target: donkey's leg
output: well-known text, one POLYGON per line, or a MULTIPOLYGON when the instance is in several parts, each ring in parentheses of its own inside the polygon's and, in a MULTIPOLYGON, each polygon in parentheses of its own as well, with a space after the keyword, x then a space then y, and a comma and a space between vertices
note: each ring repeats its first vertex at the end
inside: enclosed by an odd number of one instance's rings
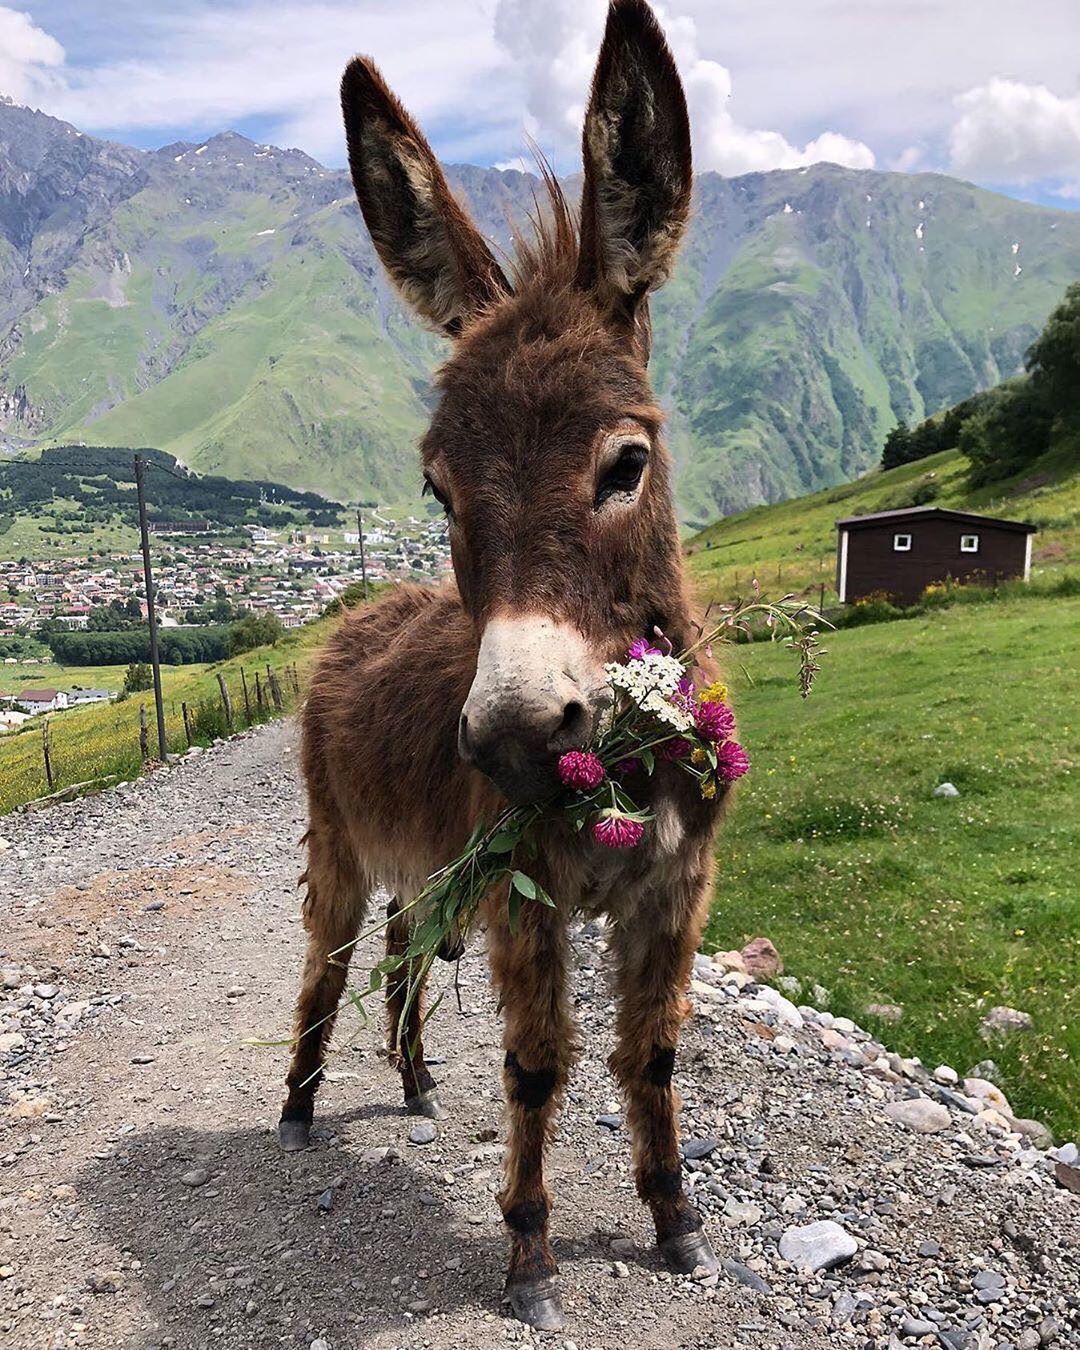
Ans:
POLYGON ((303 921, 309 937, 297 1006, 292 1061, 286 1080, 288 1092, 279 1123, 279 1138, 282 1148, 290 1152, 308 1146, 315 1094, 320 1083, 325 1054, 346 979, 351 946, 363 922, 372 885, 358 867, 343 831, 313 823, 308 835, 307 895, 303 907, 303 921))
MULTIPOLYGON (((418 961, 407 962, 388 977, 386 995, 388 1019, 388 1049, 390 1060, 401 1072, 406 1111, 438 1120, 443 1114, 437 1095, 436 1084, 425 1063, 422 1039, 426 977, 413 987, 418 977, 418 961)), ((395 895, 387 908, 386 952, 388 956, 399 955, 407 949, 410 937, 409 917, 401 914, 400 900, 395 895)))
POLYGON ((685 1274, 702 1265, 714 1273, 719 1265, 697 1213, 683 1189, 677 1115, 680 1103, 671 1082, 679 1030, 689 1011, 685 991, 701 927, 698 882, 680 905, 676 895, 674 912, 687 915, 673 930, 642 920, 615 927, 610 940, 615 954, 618 1001, 616 1049, 608 1061, 623 1090, 633 1142, 637 1190, 653 1214, 659 1248, 671 1267, 685 1274))
POLYGON ((492 926, 489 936, 491 967, 504 1015, 504 1081, 508 1104, 508 1145, 503 1189, 498 1200, 512 1240, 506 1292, 515 1314, 522 1321, 543 1331, 561 1328, 564 1318, 555 1283, 557 1268, 547 1237, 550 1198, 543 1180, 544 1152, 576 1048, 575 1032, 566 997, 567 940, 564 920, 551 908, 537 904, 523 905, 518 933, 512 935, 504 922, 492 926))

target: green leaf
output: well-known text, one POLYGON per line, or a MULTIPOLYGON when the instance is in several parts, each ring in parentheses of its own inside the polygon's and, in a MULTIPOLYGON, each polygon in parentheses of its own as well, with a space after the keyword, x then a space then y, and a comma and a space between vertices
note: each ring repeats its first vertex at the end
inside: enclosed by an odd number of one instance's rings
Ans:
POLYGON ((516 889, 512 888, 509 893, 508 900, 508 924, 511 934, 516 934, 519 922, 522 899, 521 895, 516 889))
POLYGON ((533 879, 520 871, 516 871, 512 874, 511 883, 513 890, 517 891, 529 899, 537 899, 537 886, 533 879))
POLYGON ((537 894, 536 898, 543 904, 551 908, 556 908, 554 899, 541 886, 537 885, 537 894))
POLYGON ((638 757, 640 758, 648 775, 652 775, 655 768, 655 756, 652 750, 648 748, 643 748, 639 753, 638 757))
POLYGON ((508 831, 502 831, 491 839, 487 846, 487 852, 497 854, 510 852, 516 847, 519 840, 519 834, 508 831))

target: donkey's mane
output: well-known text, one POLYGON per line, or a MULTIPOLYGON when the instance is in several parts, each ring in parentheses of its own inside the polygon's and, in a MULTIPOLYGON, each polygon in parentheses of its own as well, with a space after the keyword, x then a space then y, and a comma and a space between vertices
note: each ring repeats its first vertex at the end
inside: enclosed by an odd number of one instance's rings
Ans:
POLYGON ((541 153, 535 152, 536 167, 541 183, 539 192, 533 192, 533 209, 527 214, 527 223, 524 227, 514 222, 511 227, 515 255, 507 261, 510 279, 515 291, 539 287, 561 289, 573 284, 578 267, 580 230, 577 211, 571 206, 550 164, 541 153))

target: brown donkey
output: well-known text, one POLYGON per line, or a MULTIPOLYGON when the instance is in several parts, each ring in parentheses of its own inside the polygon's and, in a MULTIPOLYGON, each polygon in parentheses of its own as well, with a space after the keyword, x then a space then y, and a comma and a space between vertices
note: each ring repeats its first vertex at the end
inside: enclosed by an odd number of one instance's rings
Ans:
MULTIPOLYGON (((306 1145, 325 1048, 347 975, 342 958, 327 959, 355 937, 380 884, 393 895, 387 945, 400 953, 409 936, 399 905, 462 848, 476 822, 555 792, 557 757, 589 742, 611 696, 602 665, 624 655, 630 640, 660 628, 679 650, 694 637, 672 501, 670 464, 646 370, 650 342, 648 295, 665 281, 688 218, 692 180, 688 114, 673 59, 645 0, 612 2, 583 132, 584 178, 579 231, 552 180, 546 217, 507 276, 450 191, 424 137, 367 58, 352 61, 341 84, 351 172, 367 227, 388 273, 420 315, 455 341, 438 379, 440 401, 422 445, 425 482, 446 511, 456 583, 439 589, 404 587, 347 619, 328 644, 312 683, 303 721, 303 762, 310 812, 304 917, 309 939, 280 1139, 288 1150, 306 1145)), ((609 1062, 624 1092, 640 1196, 651 1207, 660 1248, 675 1271, 718 1265, 682 1183, 673 1067, 690 969, 705 913, 719 802, 702 800, 694 779, 660 764, 644 795, 654 818, 640 847, 615 854, 555 822, 529 868, 558 906, 525 905, 515 934, 507 926, 505 893, 490 896, 486 912, 491 967, 503 1011, 509 1141, 501 1208, 511 1237, 507 1293, 517 1317, 540 1328, 562 1323, 548 1232, 550 1201, 543 1179, 544 1153, 577 1044, 567 1000, 568 923, 575 912, 606 914, 618 998, 617 1047, 609 1062)), ((425 1064, 416 1009, 401 1028, 405 973, 389 986, 390 1042, 410 1111, 439 1115, 434 1082, 425 1064)))

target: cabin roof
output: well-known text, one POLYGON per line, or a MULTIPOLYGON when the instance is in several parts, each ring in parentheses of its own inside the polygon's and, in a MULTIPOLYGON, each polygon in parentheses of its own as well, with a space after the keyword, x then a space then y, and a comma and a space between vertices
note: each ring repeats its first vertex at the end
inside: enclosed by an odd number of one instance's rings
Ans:
POLYGON ((1035 533, 1038 526, 1024 522, 933 506, 918 506, 843 518, 835 522, 838 528, 855 529, 880 523, 900 523, 906 521, 917 521, 932 518, 950 520, 983 528, 994 527, 1024 533, 1035 533))

